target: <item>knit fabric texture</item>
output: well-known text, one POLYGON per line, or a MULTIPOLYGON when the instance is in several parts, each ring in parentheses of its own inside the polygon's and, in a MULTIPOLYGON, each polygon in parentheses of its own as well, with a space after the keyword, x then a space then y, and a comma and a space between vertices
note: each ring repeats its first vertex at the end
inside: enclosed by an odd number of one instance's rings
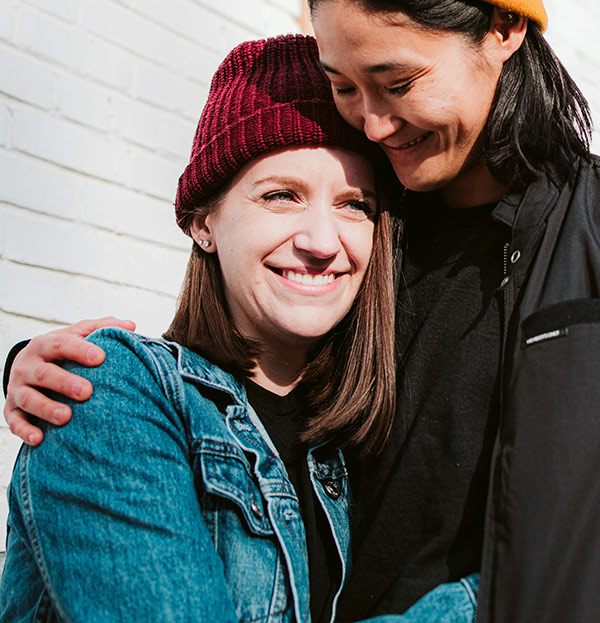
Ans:
POLYGON ((314 38, 300 35, 288 35, 262 40, 242 43, 231 52, 219 67, 212 81, 207 101, 200 118, 193 144, 190 161, 179 181, 175 206, 178 225, 187 232, 193 211, 246 164, 258 156, 283 147, 302 146, 326 146, 339 147, 375 157, 382 152, 344 121, 335 108, 330 82, 318 64, 318 49, 314 38))
POLYGON ((543 33, 546 30, 547 26, 547 15, 542 0, 485 0, 489 3, 499 7, 522 15, 536 22, 543 33))

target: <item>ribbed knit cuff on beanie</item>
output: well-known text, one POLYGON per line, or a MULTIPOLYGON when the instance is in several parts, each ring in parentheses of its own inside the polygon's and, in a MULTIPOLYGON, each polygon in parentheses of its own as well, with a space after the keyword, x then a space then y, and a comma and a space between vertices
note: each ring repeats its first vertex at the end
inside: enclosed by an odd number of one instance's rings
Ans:
POLYGON ((242 43, 229 54, 218 69, 212 81, 207 102, 200 118, 193 145, 190 161, 179 181, 175 205, 177 222, 186 232, 192 213, 244 165, 259 155, 287 146, 324 145, 344 148, 366 154, 380 152, 363 135, 346 124, 335 108, 330 83, 318 64, 318 51, 315 38, 299 35, 288 35, 265 40, 242 43))

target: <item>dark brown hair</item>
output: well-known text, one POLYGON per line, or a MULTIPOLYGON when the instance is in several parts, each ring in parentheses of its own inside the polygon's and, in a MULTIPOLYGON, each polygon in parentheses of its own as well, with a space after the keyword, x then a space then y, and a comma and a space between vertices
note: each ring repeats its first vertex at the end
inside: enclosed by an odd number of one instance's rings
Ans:
MULTIPOLYGON (((533 178, 543 173, 565 173, 570 164, 564 155, 573 154, 590 160, 589 147, 592 126, 590 110, 585 98, 542 35, 536 23, 530 20, 525 38, 521 46, 504 65, 482 139, 483 161, 499 181, 515 190, 526 187, 533 178)), ((363 7, 367 12, 384 13, 400 12, 425 29, 459 33, 475 45, 479 45, 491 27, 494 7, 489 3, 476 0, 348 0, 363 7)), ((314 15, 320 5, 331 0, 309 0, 310 10, 314 15)))
MULTIPOLYGON (((395 307, 393 258, 397 235, 397 226, 388 209, 382 205, 382 197, 395 182, 379 180, 379 209, 375 222, 372 255, 361 287, 353 306, 344 319, 321 340, 303 374, 314 416, 309 423, 303 439, 311 443, 335 439, 337 444, 360 446, 365 453, 380 450, 388 436, 395 413, 394 314, 395 307)), ((260 352, 260 344, 248 340, 234 327, 228 311, 217 253, 205 253, 194 242, 176 312, 165 338, 179 343, 200 354, 226 371, 243 378, 249 377, 260 352)), ((228 185, 218 190, 196 213, 203 215, 217 209, 228 190, 228 185)))

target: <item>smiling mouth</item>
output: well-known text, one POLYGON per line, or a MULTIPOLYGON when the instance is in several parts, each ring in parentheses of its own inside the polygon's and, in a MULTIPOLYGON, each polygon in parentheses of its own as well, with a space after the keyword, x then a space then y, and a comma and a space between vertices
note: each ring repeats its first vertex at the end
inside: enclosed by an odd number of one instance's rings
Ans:
POLYGON ((320 273, 314 274, 298 272, 286 269, 278 269, 271 267, 272 270, 286 279, 303 285, 318 286, 327 285, 333 283, 338 275, 338 273, 326 273, 328 274, 320 273))
POLYGON ((422 142, 430 136, 431 136, 432 132, 428 132, 396 148, 391 148, 394 149, 401 149, 399 150, 407 149, 421 142, 422 142))

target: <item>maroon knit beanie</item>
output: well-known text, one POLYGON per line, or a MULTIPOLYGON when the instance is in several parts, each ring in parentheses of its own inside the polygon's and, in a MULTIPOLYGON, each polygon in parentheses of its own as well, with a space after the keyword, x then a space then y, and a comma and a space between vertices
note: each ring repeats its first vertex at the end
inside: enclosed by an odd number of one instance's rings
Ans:
POLYGON ((201 115, 194 140, 190 161, 179 181, 175 205, 177 222, 186 232, 195 209, 203 204, 219 186, 229 179, 246 163, 262 154, 285 146, 324 145, 344 148, 367 155, 380 153, 362 134, 352 128, 341 118, 334 105, 330 83, 318 64, 318 50, 315 38, 299 35, 288 35, 264 40, 242 43, 229 54, 218 69, 213 79, 206 104, 201 115))

